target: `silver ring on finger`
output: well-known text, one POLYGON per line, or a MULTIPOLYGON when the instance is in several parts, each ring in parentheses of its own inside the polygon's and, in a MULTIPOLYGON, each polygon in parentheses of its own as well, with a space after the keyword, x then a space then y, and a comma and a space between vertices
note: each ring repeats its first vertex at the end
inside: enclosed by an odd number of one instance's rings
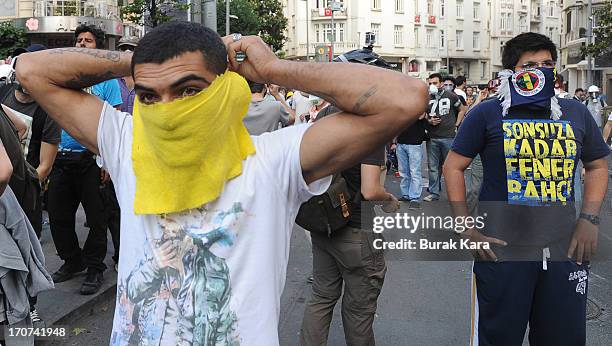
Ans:
POLYGON ((242 34, 238 33, 234 33, 233 32, 232 37, 233 42, 237 42, 238 41, 242 38, 242 34))

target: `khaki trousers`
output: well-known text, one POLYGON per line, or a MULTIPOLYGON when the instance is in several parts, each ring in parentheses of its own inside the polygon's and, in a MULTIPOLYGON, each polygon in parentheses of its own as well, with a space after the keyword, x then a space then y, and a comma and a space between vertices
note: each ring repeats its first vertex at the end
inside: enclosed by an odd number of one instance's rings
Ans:
POLYGON ((331 321, 335 304, 342 294, 342 307, 341 311, 344 330, 347 345, 375 345, 374 336, 372 327, 377 306, 377 300, 383 284, 386 271, 386 267, 383 250, 374 250, 372 243, 379 235, 354 228, 346 227, 329 238, 324 235, 312 234, 313 268, 314 281, 312 287, 312 297, 306 305, 301 333, 301 345, 305 346, 316 345, 326 345, 331 321))

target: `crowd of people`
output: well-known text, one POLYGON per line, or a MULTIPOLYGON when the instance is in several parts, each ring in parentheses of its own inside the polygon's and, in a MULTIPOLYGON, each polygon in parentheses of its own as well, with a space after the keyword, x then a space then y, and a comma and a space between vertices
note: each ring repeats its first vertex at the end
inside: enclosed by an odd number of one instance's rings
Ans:
POLYGON ((158 27, 140 39, 123 38, 114 51, 105 51, 104 32, 89 24, 75 28, 75 48, 48 50, 38 43, 13 52, 0 93, 0 186, 3 190, 0 216, 16 208, 35 236, 29 241, 37 279, 28 285, 19 323, 44 324, 36 309, 36 294, 87 270, 80 294, 96 294, 103 283, 108 231, 113 243, 118 296, 110 344, 243 344, 262 345, 278 344, 278 311, 287 268, 290 233, 297 218, 311 240, 313 257, 312 294, 306 305, 300 336, 301 345, 326 345, 335 304, 342 297, 343 328, 348 345, 375 345, 373 322, 386 273, 385 254, 371 245, 383 236, 372 232, 362 221, 374 218, 377 203, 386 214, 399 211, 402 201, 411 210, 441 199, 445 187, 456 216, 475 215, 483 210, 493 216, 499 231, 481 232, 471 229, 461 235, 473 241, 488 241, 501 249, 478 251, 474 268, 472 338, 474 344, 521 344, 527 324, 531 326, 529 338, 535 344, 584 345, 588 262, 596 247, 599 210, 607 188, 609 148, 606 143, 612 128, 612 119, 596 85, 569 95, 555 69, 557 49, 547 37, 535 33, 522 34, 507 42, 502 61, 505 70, 484 88, 468 85, 465 77, 433 74, 424 82, 392 71, 385 60, 368 47, 339 55, 332 64, 309 64, 279 60, 259 38, 234 34, 223 38, 198 24, 175 22, 158 27), (52 276, 46 272, 38 241, 43 228, 42 209, 47 209, 53 242, 63 264, 52 276), (397 157, 401 196, 395 196, 385 190, 386 157, 397 157), (83 206, 89 231, 84 247, 80 248, 75 227, 78 206, 83 206), (427 154, 428 193, 423 197, 423 152, 427 154), (512 261, 525 253, 549 256, 542 260, 512 261), (482 203, 495 201, 513 206, 502 211, 482 203), (562 213, 569 206, 581 212, 562 213), (523 223, 538 217, 537 225, 523 223), (244 62, 235 57, 246 52, 244 62), (395 97, 400 89, 407 97, 395 97))

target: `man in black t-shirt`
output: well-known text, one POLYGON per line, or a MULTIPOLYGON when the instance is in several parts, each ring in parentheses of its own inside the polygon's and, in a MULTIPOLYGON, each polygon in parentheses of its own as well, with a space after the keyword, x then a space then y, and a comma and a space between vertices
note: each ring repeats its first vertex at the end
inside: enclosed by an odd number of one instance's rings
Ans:
POLYGON ((402 178, 400 185, 402 197, 398 200, 409 202, 409 208, 416 209, 420 207, 420 201, 422 190, 422 179, 421 166, 423 155, 422 144, 425 139, 425 113, 421 118, 397 137, 396 150, 400 174, 402 178))
POLYGON ((61 138, 61 129, 57 123, 47 115, 45 111, 28 95, 22 92, 13 84, 0 87, 0 102, 5 108, 4 110, 12 113, 19 118, 24 119, 31 124, 25 138, 21 141, 27 143, 27 147, 24 148, 27 162, 31 165, 36 168, 41 182, 45 181, 52 168, 61 138))
MULTIPOLYGON (((301 333, 301 345, 326 345, 334 307, 344 290, 342 305, 342 317, 347 345, 374 345, 373 323, 378 299, 384 280, 386 269, 383 250, 374 250, 372 244, 379 235, 365 229, 362 220, 372 220, 374 216, 372 203, 361 203, 367 201, 383 201, 383 211, 394 212, 399 208, 399 203, 395 197, 387 192, 381 184, 380 178, 385 162, 385 148, 381 147, 376 149, 359 163, 341 173, 351 192, 359 197, 349 202, 350 221, 346 227, 333 233, 330 237, 312 232, 313 274, 312 297, 306 305, 301 333)), ((376 66, 384 66, 388 64, 369 50, 365 49, 347 53, 336 59, 345 62, 369 61, 376 66)), ((324 117, 341 111, 330 105, 317 114, 317 121, 325 121, 324 117)))
POLYGON ((430 100, 426 118, 428 123, 426 128, 430 140, 427 146, 429 178, 429 195, 424 198, 424 201, 430 202, 439 199, 441 187, 441 182, 442 166, 451 147, 457 128, 461 124, 466 108, 461 102, 458 96, 450 91, 444 89, 442 82, 442 78, 440 74, 436 73, 430 76, 428 81, 430 90, 430 100))

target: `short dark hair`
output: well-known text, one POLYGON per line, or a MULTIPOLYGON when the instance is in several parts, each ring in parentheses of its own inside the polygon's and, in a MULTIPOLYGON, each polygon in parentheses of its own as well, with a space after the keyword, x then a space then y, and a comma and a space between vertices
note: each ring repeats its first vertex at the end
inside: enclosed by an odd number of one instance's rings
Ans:
POLYGON ((249 80, 247 80, 249 86, 251 91, 251 93, 261 93, 264 91, 265 85, 261 83, 259 83, 249 80))
POLYGON ((99 49, 104 49, 105 35, 104 33, 101 29, 94 25, 81 24, 75 29, 75 33, 74 35, 75 41, 81 33, 89 32, 90 33, 95 36, 96 48, 99 49))
POLYGON ((502 64, 505 69, 513 70, 522 55, 526 52, 536 52, 542 50, 548 50, 552 56, 552 60, 557 61, 557 47, 547 36, 537 33, 529 32, 518 35, 507 42, 506 43, 502 55, 502 64))
POLYGON ((132 75, 134 70, 134 66, 138 64, 151 63, 160 64, 188 52, 201 52, 204 59, 205 66, 217 75, 223 74, 227 68, 227 50, 220 36, 214 31, 199 24, 191 22, 180 22, 176 21, 163 24, 157 27, 145 35, 139 42, 138 46, 135 48, 131 63, 132 75))
POLYGON ((447 75, 443 77, 442 82, 449 81, 450 81, 454 84, 452 85, 457 85, 454 77, 450 76, 451 75, 447 75))
POLYGON ((435 73, 431 74, 428 78, 428 79, 437 78, 438 78, 441 83, 442 79, 442 75, 439 73, 435 73))
POLYGON ((575 91, 575 93, 582 92, 584 92, 584 89, 582 88, 577 88, 575 91))
POLYGON ((461 76, 456 77, 455 80, 455 84, 458 86, 464 84, 467 80, 465 76, 459 75, 461 76))

